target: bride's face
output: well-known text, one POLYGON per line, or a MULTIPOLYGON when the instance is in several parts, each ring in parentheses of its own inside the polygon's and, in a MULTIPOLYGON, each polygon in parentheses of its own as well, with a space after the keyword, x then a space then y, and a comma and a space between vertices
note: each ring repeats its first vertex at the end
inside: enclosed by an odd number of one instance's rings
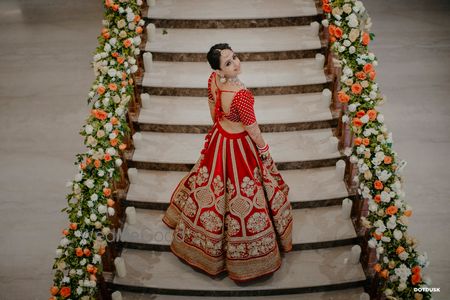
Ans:
POLYGON ((226 49, 221 52, 220 61, 221 72, 222 76, 229 77, 235 77, 239 74, 241 73, 240 62, 239 58, 237 56, 232 50, 226 49))

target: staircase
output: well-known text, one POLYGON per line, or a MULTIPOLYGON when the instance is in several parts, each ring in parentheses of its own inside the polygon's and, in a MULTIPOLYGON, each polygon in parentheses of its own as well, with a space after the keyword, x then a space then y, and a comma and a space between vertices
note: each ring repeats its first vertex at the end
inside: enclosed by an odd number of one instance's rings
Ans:
POLYGON ((123 194, 122 206, 136 208, 135 222, 125 222, 119 233, 117 246, 126 266, 126 275, 120 278, 116 273, 107 283, 109 291, 121 291, 123 299, 190 299, 196 295, 209 300, 227 296, 266 299, 359 299, 367 280, 361 264, 348 261, 352 246, 360 243, 351 218, 341 217, 342 199, 354 197, 336 166, 337 161, 345 159, 336 137, 339 120, 339 111, 334 109, 326 89, 333 91, 333 76, 329 75, 323 63, 328 57, 327 41, 323 36, 323 29, 309 23, 322 21, 321 10, 314 0, 292 0, 272 1, 268 0, 224 1, 200 0, 190 1, 160 0, 153 6, 144 8, 141 15, 150 23, 155 24, 155 28, 146 27, 151 40, 143 40, 142 48, 145 52, 140 63, 146 66, 137 80, 136 94, 140 95, 140 108, 129 115, 135 133, 133 137, 134 150, 127 154, 129 185, 123 194), (293 251, 284 255, 282 267, 271 278, 249 285, 237 285, 225 276, 213 279, 196 271, 176 258, 169 250, 173 231, 160 222, 174 188, 199 157, 206 133, 212 125, 207 103, 207 79, 211 71, 206 59, 206 53, 212 45, 220 42, 228 42, 241 59, 243 72, 240 78, 254 93, 256 115, 265 139, 269 143, 274 161, 290 188, 289 198, 294 209, 293 251), (319 53, 326 57, 321 62, 319 53))

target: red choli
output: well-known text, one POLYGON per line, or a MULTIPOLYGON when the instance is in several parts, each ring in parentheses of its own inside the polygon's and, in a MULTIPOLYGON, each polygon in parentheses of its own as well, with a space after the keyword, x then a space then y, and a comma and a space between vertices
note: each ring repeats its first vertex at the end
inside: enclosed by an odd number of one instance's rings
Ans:
POLYGON ((254 99, 253 95, 250 91, 246 89, 242 89, 236 92, 227 90, 220 90, 217 84, 217 72, 212 72, 208 80, 208 95, 209 101, 213 103, 214 99, 211 88, 211 83, 214 77, 216 85, 216 92, 215 115, 216 121, 224 117, 231 121, 236 122, 242 122, 243 125, 247 126, 253 124, 256 120, 254 109, 254 99), (221 106, 221 96, 222 92, 231 92, 235 93, 230 106, 230 110, 229 114, 225 114, 221 106))

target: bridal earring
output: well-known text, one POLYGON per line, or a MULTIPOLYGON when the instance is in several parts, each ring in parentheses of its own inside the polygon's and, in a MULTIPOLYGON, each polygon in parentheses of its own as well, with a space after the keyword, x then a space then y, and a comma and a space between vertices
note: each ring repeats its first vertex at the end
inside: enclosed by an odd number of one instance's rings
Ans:
POLYGON ((220 77, 219 81, 222 83, 225 83, 227 80, 225 77, 218 73, 219 77, 220 77))

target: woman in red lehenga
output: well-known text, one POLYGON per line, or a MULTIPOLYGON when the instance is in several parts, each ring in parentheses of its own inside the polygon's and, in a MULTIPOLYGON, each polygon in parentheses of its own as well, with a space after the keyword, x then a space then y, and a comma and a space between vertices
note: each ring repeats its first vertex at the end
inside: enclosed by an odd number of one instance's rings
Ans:
POLYGON ((289 252, 292 248, 292 209, 288 197, 289 188, 278 171, 269 152, 269 146, 264 140, 254 114, 254 99, 252 93, 236 78, 240 71, 240 61, 228 44, 215 44, 206 55, 213 71, 208 80, 208 94, 211 116, 214 121, 214 125, 205 138, 205 144, 196 163, 189 173, 179 182, 171 197, 169 207, 163 216, 163 222, 174 230, 171 251, 188 264, 202 270, 210 275, 215 275, 227 271, 230 278, 236 282, 243 282, 273 273, 281 266, 281 252, 289 252))

